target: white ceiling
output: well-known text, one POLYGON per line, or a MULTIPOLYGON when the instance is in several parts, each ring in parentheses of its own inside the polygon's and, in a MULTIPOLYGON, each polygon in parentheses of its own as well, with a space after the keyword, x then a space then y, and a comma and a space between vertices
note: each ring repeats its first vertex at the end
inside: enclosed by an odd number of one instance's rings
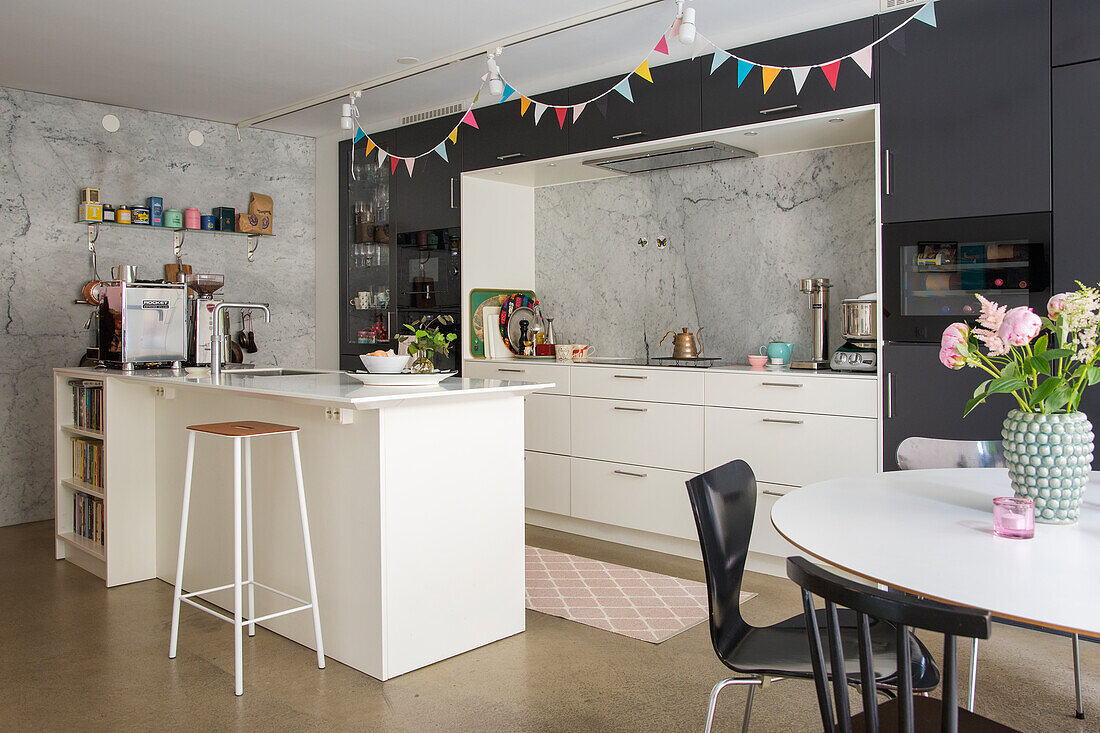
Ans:
MULTIPOLYGON (((37 0, 6 4, 0 29, 0 85, 98 102, 232 123, 251 119, 347 88, 363 86, 406 68, 396 63, 398 56, 415 56, 426 62, 486 46, 500 39, 613 4, 580 0, 395 0, 391 2, 340 0, 193 0, 171 3, 138 3, 133 0, 98 0, 92 4, 67 0, 37 0)), ((666 1, 507 48, 499 61, 504 76, 521 91, 532 94, 630 70, 673 18, 674 2, 666 1)), ((725 48, 869 15, 878 11, 879 0, 693 0, 699 30, 725 48)), ((471 98, 486 67, 480 57, 367 91, 359 105, 366 129, 384 128, 406 114, 471 98)), ((265 128, 313 136, 338 133, 339 100, 262 123, 265 128)), ((689 53, 673 44, 674 59, 689 53)))

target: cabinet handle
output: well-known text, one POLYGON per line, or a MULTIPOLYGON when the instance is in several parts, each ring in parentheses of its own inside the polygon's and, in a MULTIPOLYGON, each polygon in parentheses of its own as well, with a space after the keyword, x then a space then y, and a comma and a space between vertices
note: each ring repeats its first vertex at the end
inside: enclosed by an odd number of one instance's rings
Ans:
POLYGON ((765 382, 761 382, 762 386, 779 387, 801 388, 804 385, 800 383, 785 383, 765 382))
POLYGON ((884 160, 885 195, 892 195, 891 174, 891 152, 889 149, 885 149, 884 160))
POLYGON ((781 112, 785 112, 800 109, 799 105, 795 104, 766 109, 758 111, 762 115, 767 115, 781 112))
POLYGON ((646 478, 648 474, 642 473, 638 473, 620 470, 617 469, 612 472, 615 474, 633 477, 638 478, 646 478))
POLYGON ((785 495, 781 493, 769 490, 764 490, 761 492, 765 495, 778 497, 782 497, 785 495))
POLYGON ((804 421, 800 420, 772 419, 774 418, 764 418, 762 422, 769 423, 785 424, 798 425, 802 425, 804 421))
POLYGON ((450 180, 450 208, 455 210, 455 194, 454 189, 455 179, 453 176, 450 180))
POLYGON ((894 418, 894 375, 891 373, 887 373, 886 394, 886 406, 887 418, 890 419, 894 418))
POLYGON ((646 380, 648 377, 644 375, 628 375, 614 374, 612 378, 625 379, 642 380, 646 380))
POLYGON ((517 373, 525 373, 525 369, 503 368, 498 368, 497 370, 498 372, 517 373))
POLYGON ((635 412, 639 413, 643 413, 647 412, 647 408, 634 408, 628 407, 614 406, 613 409, 619 411, 635 412))
POLYGON ((646 134, 644 131, 635 131, 633 132, 616 134, 610 137, 614 140, 619 140, 642 136, 646 134))
POLYGON ((514 153, 496 156, 497 160, 503 161, 516 158, 524 157, 526 155, 521 152, 514 153))

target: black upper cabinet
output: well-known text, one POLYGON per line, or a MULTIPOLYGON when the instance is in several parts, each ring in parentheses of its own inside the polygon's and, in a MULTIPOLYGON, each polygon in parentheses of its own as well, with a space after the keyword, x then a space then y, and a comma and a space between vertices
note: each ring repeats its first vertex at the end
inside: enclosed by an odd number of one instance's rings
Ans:
MULTIPOLYGON (((880 84, 883 198, 883 221, 892 222, 1047 211, 1051 208, 1050 39, 1050 0, 968 0, 935 3, 938 28, 915 21, 899 32, 904 38, 878 45, 876 68, 880 84)), ((914 13, 911 9, 880 17, 880 33, 887 33, 914 13)))
MULTIPOLYGON (((393 173, 393 208, 396 231, 405 232, 458 227, 460 222, 459 197, 461 165, 461 146, 453 145, 449 140, 446 142, 448 161, 433 152, 416 159, 412 177, 403 163, 393 173)), ((399 156, 413 156, 429 151, 445 138, 461 119, 461 115, 451 115, 399 128, 394 132, 395 140, 391 152, 399 156)))
MULTIPOLYGON (((711 56, 707 55, 702 70, 702 129, 718 129, 762 122, 771 119, 798 116, 874 103, 874 83, 852 59, 841 61, 835 91, 820 68, 811 69, 800 92, 796 94, 792 71, 781 71, 765 95, 762 67, 753 68, 738 88, 738 65, 736 59, 729 59, 711 74, 711 56)), ((730 50, 734 55, 757 64, 795 67, 816 64, 850 54, 871 44, 875 39, 875 20, 871 17, 730 50)))
MULTIPOLYGON (((651 68, 652 83, 633 73, 629 79, 633 103, 618 92, 610 91, 601 103, 593 102, 586 106, 579 119, 573 120, 571 112, 568 122, 570 152, 594 150, 694 133, 701 131, 700 102, 700 60, 687 60, 651 68), (606 114, 601 110, 605 102, 606 114)), ((618 76, 573 87, 569 90, 569 104, 579 104, 599 95, 616 85, 623 77, 618 76)))
MULTIPOLYGON (((462 149, 462 170, 469 171, 563 155, 568 151, 568 123, 562 128, 553 109, 547 109, 536 126, 534 119, 535 105, 531 104, 525 114, 521 116, 521 101, 518 95, 507 102, 475 109, 474 113, 479 129, 464 125, 459 130, 458 142, 462 149)), ((547 104, 568 104, 568 90, 559 90, 537 96, 538 101, 547 104)))
POLYGON ((1054 69, 1053 74, 1054 213, 1053 275, 1055 291, 1075 289, 1077 280, 1094 285, 1100 281, 1100 249, 1096 235, 1096 194, 1100 189, 1100 140, 1096 132, 1096 120, 1100 118, 1100 61, 1054 69))
POLYGON ((1053 0, 1052 55, 1052 64, 1056 66, 1100 59, 1100 3, 1095 0, 1053 0))

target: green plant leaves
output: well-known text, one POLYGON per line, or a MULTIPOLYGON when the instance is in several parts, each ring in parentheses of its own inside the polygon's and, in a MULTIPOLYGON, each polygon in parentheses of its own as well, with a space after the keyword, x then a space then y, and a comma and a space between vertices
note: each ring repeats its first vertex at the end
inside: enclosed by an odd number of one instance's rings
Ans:
POLYGON ((1066 383, 1062 378, 1052 377, 1043 381, 1035 390, 1028 401, 1029 406, 1034 407, 1040 405, 1057 389, 1066 383))

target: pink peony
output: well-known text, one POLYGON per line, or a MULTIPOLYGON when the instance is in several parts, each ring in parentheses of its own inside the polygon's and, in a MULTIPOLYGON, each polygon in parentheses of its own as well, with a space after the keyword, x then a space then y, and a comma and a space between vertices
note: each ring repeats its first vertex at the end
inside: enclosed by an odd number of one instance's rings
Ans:
POLYGON ((1007 344, 1013 346, 1023 346, 1029 343, 1039 334, 1042 325, 1040 317, 1033 312, 1030 307, 1020 306, 1007 311, 997 332, 997 336, 1007 344))
POLYGON ((1059 293, 1050 298, 1047 305, 1048 314, 1050 318, 1054 318, 1067 306, 1066 298, 1069 293, 1059 293))
POLYGON ((970 331, 968 326, 964 323, 956 322, 947 327, 943 333, 941 341, 941 348, 967 342, 970 331))
POLYGON ((953 344, 942 347, 939 353, 940 362, 949 368, 955 370, 961 369, 965 364, 965 359, 957 350, 953 344))

